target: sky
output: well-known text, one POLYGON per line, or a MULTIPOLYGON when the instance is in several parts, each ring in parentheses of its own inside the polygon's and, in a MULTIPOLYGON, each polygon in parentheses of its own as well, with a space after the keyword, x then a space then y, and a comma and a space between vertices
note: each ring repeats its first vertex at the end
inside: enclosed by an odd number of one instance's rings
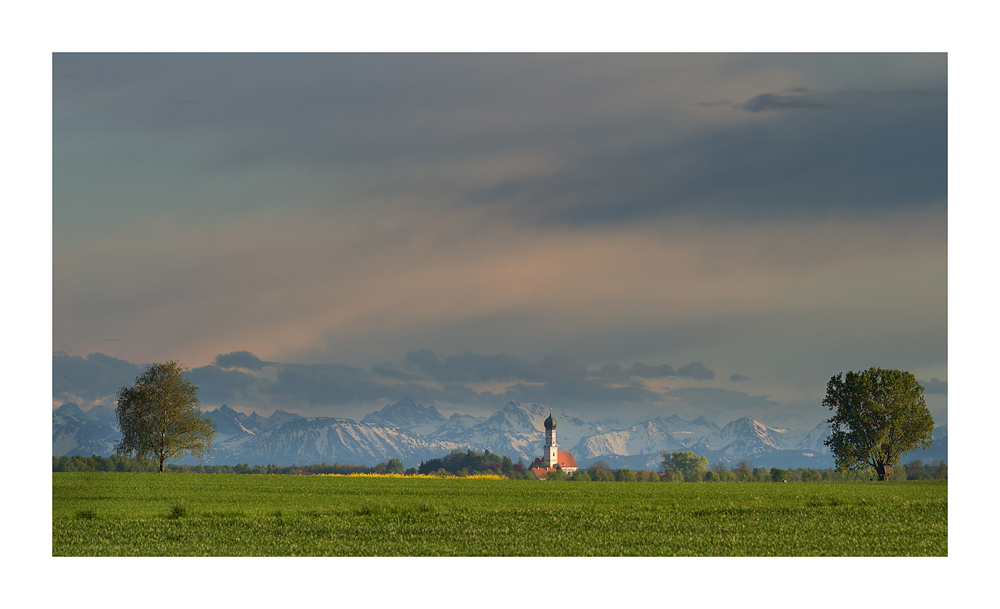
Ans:
POLYGON ((533 53, 108 54, 57 53, 52 56, 52 404, 114 405, 114 393, 152 363, 175 359, 187 367, 206 411, 222 404, 267 416, 277 408, 310 416, 360 417, 407 396, 441 411, 487 416, 511 400, 549 404, 588 420, 628 424, 658 416, 705 417, 720 425, 747 414, 771 426, 809 428, 831 415, 820 403, 832 375, 875 367, 910 370, 925 387, 925 397, 938 425, 947 422, 948 346, 948 58, 947 54, 533 53))

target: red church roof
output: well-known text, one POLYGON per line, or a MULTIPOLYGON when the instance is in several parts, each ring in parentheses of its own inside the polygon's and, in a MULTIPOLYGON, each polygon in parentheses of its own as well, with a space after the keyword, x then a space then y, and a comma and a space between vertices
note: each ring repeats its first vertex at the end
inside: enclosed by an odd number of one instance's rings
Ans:
POLYGON ((564 469, 568 467, 576 468, 578 467, 576 462, 570 451, 558 451, 557 457, 558 461, 558 466, 564 469))

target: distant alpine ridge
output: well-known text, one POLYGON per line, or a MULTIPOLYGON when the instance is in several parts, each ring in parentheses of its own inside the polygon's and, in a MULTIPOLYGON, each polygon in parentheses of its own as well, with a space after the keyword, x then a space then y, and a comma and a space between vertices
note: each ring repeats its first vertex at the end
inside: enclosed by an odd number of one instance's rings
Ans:
MULTIPOLYGON (((828 448, 822 444, 829 432, 825 422, 808 431, 772 428, 750 417, 739 418, 720 428, 702 417, 689 422, 675 415, 652 419, 625 429, 606 429, 548 405, 510 402, 489 418, 456 414, 447 419, 432 406, 426 408, 408 398, 365 416, 360 422, 344 418, 302 416, 278 410, 269 417, 246 415, 224 405, 205 414, 217 424, 217 437, 203 463, 263 465, 353 464, 370 466, 399 457, 408 468, 456 450, 486 451, 523 460, 526 465, 540 455, 544 439, 544 419, 551 413, 559 423, 557 441, 562 449, 571 450, 582 469, 601 459, 614 469, 656 470, 662 451, 691 451, 707 457, 710 463, 721 461, 731 466, 744 459, 759 467, 809 467, 821 469, 835 465, 828 448)), ((70 402, 53 411, 53 455, 110 456, 119 434, 113 409, 97 405, 86 412, 70 402)), ((935 428, 933 448, 905 454, 902 460, 947 460, 947 426, 935 428)))

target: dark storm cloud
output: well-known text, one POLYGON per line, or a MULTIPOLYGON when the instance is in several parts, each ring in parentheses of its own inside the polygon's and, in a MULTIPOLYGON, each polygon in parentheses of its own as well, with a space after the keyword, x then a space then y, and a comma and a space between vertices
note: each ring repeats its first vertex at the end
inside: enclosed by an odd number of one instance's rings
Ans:
POLYGON ((674 376, 677 374, 671 366, 664 364, 656 366, 651 366, 641 363, 633 363, 628 372, 633 376, 643 378, 662 378, 674 376))
POLYGON ((581 412, 606 414, 608 407, 624 404, 647 406, 664 402, 663 395, 638 386, 610 387, 604 384, 584 379, 568 381, 555 381, 537 385, 517 384, 498 394, 504 402, 511 400, 527 403, 531 402, 558 405, 562 407, 573 407, 581 412))
POLYGON ((587 374, 587 367, 566 354, 557 352, 542 357, 538 365, 538 369, 540 373, 540 378, 548 382, 575 382, 580 381, 585 378, 587 374))
POLYGON ((375 381, 368 372, 357 368, 337 364, 307 365, 281 364, 276 381, 266 386, 265 391, 271 395, 305 402, 313 406, 341 406, 383 401, 395 402, 409 396, 415 400, 427 403, 477 403, 479 395, 459 384, 446 383, 442 389, 429 388, 414 382, 399 384, 385 384, 375 381))
POLYGON ((121 387, 131 385, 146 367, 135 364, 100 353, 91 353, 85 357, 69 355, 63 352, 54 352, 53 357, 53 397, 61 399, 75 399, 94 400, 114 396, 121 387))
MULTIPOLYGON (((445 383, 441 389, 426 387, 418 383, 388 384, 376 382, 365 370, 337 364, 313 365, 270 364, 279 367, 276 381, 271 381, 240 370, 211 365, 196 368, 186 371, 184 376, 199 389, 199 399, 204 407, 223 403, 256 408, 267 408, 260 400, 266 395, 287 399, 290 407, 299 402, 316 413, 330 415, 316 408, 356 405, 376 401, 396 402, 408 395, 424 402, 474 405, 482 403, 481 395, 458 383, 445 383)), ((118 389, 131 384, 149 366, 141 366, 99 353, 92 353, 85 358, 54 351, 53 358, 53 398, 70 401, 113 400, 118 389)), ((412 376, 400 373, 404 380, 415 380, 412 376)), ((227 356, 220 356, 223 362, 227 362, 227 356)), ((238 353, 237 361, 243 361, 238 353)))
POLYGON ((627 382, 637 378, 655 379, 660 378, 674 377, 679 375, 672 366, 664 364, 653 367, 643 363, 635 362, 628 368, 624 368, 616 363, 605 363, 597 371, 588 371, 588 378, 601 382, 627 382))
POLYGON ((397 369, 392 362, 387 361, 374 364, 371 367, 371 371, 374 375, 406 381, 413 381, 420 380, 422 377, 410 374, 397 369))
POLYGON ((736 103, 729 101, 699 102, 695 105, 702 107, 740 110, 752 113, 765 112, 777 110, 820 109, 835 109, 868 104, 889 102, 894 103, 905 103, 909 100, 935 100, 940 103, 946 103, 947 92, 945 88, 937 87, 926 89, 871 90, 823 91, 812 91, 800 88, 780 93, 762 93, 744 102, 736 103))
POLYGON ((587 377, 596 380, 606 382, 622 382, 631 380, 631 374, 616 363, 605 363, 596 371, 591 371, 587 377))
MULTIPOLYGON (((132 385, 149 366, 135 364, 100 353, 91 353, 86 358, 55 352, 53 359, 53 396, 59 398, 72 398, 90 400, 113 397, 121 387, 132 385)), ((258 385, 258 379, 248 374, 233 370, 224 370, 215 366, 205 366, 186 371, 184 377, 199 388, 199 398, 202 402, 217 403, 244 396, 258 385)))
POLYGON ((230 402, 246 397, 258 388, 259 382, 257 378, 249 374, 237 370, 225 369, 216 365, 210 365, 192 369, 186 373, 186 378, 199 388, 199 400, 204 403, 215 404, 230 402))
POLYGON ((693 362, 685 366, 680 367, 677 371, 678 376, 699 380, 711 380, 715 378, 715 373, 700 362, 693 362))
POLYGON ((932 378, 931 381, 919 381, 919 384, 924 387, 925 394, 932 394, 947 395, 947 389, 948 385, 947 381, 941 381, 936 378, 932 378))
POLYGON ((744 375, 736 374, 735 373, 731 375, 729 381, 734 382, 749 381, 750 379, 744 375))
POLYGON ((757 221, 791 217, 826 218, 944 204, 947 192, 947 109, 946 96, 903 96, 904 103, 888 103, 890 96, 880 96, 863 103, 816 112, 790 112, 777 114, 770 120, 708 128, 681 140, 664 137, 661 144, 640 144, 613 151, 601 147, 585 148, 565 166, 548 174, 513 180, 481 190, 468 199, 506 211, 513 220, 549 226, 602 226, 687 216, 729 221, 757 221))
POLYGON ((420 349, 407 353, 404 357, 404 362, 416 368, 429 377, 440 382, 504 382, 514 380, 540 380, 546 371, 559 375, 564 364, 550 360, 533 366, 518 356, 504 355, 478 355, 468 352, 454 356, 440 357, 428 349, 420 349))
POLYGON ((241 368, 249 370, 263 370, 263 362, 255 355, 247 351, 238 351, 216 356, 215 365, 221 368, 227 369, 232 368, 241 368))
POLYGON ((761 94, 748 101, 741 104, 738 107, 749 112, 762 112, 774 110, 812 108, 832 108, 836 106, 820 101, 811 96, 802 94, 796 95, 787 95, 761 94))
POLYGON ((380 385, 372 380, 369 373, 361 369, 335 364, 323 365, 285 365, 279 369, 276 381, 267 387, 268 394, 293 397, 315 404, 330 404, 366 402, 382 398, 385 392, 381 390, 380 385))

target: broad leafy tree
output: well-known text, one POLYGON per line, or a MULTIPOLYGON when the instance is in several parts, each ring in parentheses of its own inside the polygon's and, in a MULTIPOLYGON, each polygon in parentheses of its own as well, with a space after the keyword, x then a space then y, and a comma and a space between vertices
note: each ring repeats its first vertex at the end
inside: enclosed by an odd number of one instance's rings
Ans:
POLYGON ((387 463, 385 469, 386 473, 403 474, 405 470, 405 467, 402 461, 398 458, 391 458, 387 463))
POLYGON ((615 475, 615 480, 621 482, 633 482, 637 481, 637 477, 634 471, 626 468, 623 468, 618 470, 615 475))
POLYGON ((661 470, 665 472, 679 474, 683 477, 685 481, 692 482, 701 481, 708 465, 708 461, 707 457, 697 455, 691 451, 675 452, 664 451, 661 453, 662 459, 661 466, 661 470))
POLYGON ((588 471, 592 481, 614 481, 615 477, 614 473, 607 469, 594 469, 588 471))
POLYGON ((910 372, 872 368, 866 371, 838 374, 830 379, 823 404, 835 413, 828 421, 831 427, 831 435, 823 442, 832 449, 838 468, 861 469, 874 468, 879 480, 889 480, 892 476, 892 468, 897 465, 902 455, 918 448, 929 448, 932 444, 933 419, 924 401, 923 389, 910 372))
POLYGON ((182 375, 186 369, 175 360, 153 365, 137 378, 134 385, 121 388, 118 392, 116 414, 122 437, 115 445, 116 454, 159 461, 159 472, 164 472, 164 461, 190 455, 200 459, 210 450, 216 428, 214 421, 202 416, 197 395, 198 389, 182 375))
POLYGON ((794 479, 790 471, 773 467, 770 471, 771 479, 775 482, 787 482, 790 478, 794 479))
POLYGON ((589 466, 587 469, 592 475, 596 471, 601 470, 606 471, 610 471, 610 466, 606 462, 602 460, 598 460, 589 466))
POLYGON ((443 468, 444 464, 443 460, 439 458, 434 458, 420 464, 418 468, 418 474, 429 474, 443 468))
POLYGON ((741 481, 748 481, 754 478, 752 471, 753 467, 753 462, 748 460, 742 460, 732 469, 732 473, 741 481))

